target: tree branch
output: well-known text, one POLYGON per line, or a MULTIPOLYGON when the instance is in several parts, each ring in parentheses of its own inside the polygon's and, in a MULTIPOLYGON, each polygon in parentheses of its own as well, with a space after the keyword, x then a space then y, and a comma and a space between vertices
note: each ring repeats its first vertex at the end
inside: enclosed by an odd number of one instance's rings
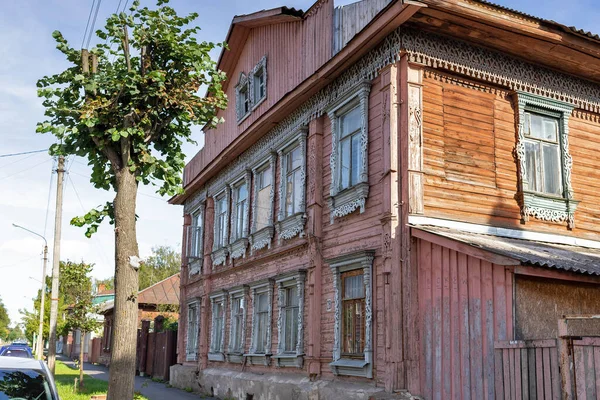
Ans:
POLYGON ((118 154, 115 150, 107 146, 103 146, 99 138, 93 136, 92 139, 95 144, 104 154, 110 161, 112 166, 115 173, 117 173, 122 167, 118 154))
POLYGON ((126 25, 123 26, 124 36, 122 40, 123 48, 128 71, 130 72, 131 70, 131 64, 129 50, 128 34, 127 27, 126 25))
POLYGON ((155 140, 165 127, 169 125, 172 122, 173 118, 168 118, 159 124, 154 126, 147 135, 144 139, 144 143, 147 144, 155 140))

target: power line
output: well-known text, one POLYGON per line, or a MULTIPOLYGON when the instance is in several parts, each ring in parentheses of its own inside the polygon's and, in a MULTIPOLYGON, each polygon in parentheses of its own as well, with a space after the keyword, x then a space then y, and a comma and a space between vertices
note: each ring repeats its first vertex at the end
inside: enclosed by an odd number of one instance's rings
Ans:
POLYGON ((102 0, 98 0, 97 7, 96 5, 96 10, 94 16, 94 18, 92 22, 91 28, 89 31, 88 39, 86 44, 86 48, 88 48, 91 40, 92 35, 94 31, 95 24, 97 19, 99 8, 101 4, 102 0))
POLYGON ((83 50, 85 41, 87 35, 88 29, 93 11, 94 5, 96 0, 93 0, 92 5, 90 9, 90 13, 89 13, 87 22, 86 27, 84 33, 82 42, 81 47, 83 50))
POLYGON ((16 156, 30 154, 34 153, 38 153, 46 151, 48 151, 48 149, 41 149, 39 150, 29 151, 25 152, 15 153, 4 154, 0 155, 0 159, 1 158, 16 156))
POLYGON ((33 157, 35 157, 41 154, 42 153, 33 153, 35 154, 26 155, 28 156, 16 160, 3 165, 0 165, 0 169, 5 168, 12 165, 23 162, 24 161, 33 157))
POLYGON ((30 167, 12 174, 2 177, 0 177, 0 181, 14 176, 30 170, 42 164, 46 163, 52 159, 48 159, 46 160, 41 162, 30 167))
POLYGON ((46 234, 49 215, 50 207, 51 196, 52 186, 54 175, 54 165, 53 165, 50 172, 50 180, 48 194, 47 203, 47 207, 45 219, 43 235, 45 236, 46 234))

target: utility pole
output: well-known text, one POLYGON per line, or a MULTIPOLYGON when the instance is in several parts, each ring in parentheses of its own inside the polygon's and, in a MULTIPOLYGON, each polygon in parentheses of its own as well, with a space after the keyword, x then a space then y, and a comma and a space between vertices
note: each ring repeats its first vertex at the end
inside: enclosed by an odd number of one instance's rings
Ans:
POLYGON ((58 310, 59 284, 60 246, 62 218, 63 186, 64 172, 64 156, 60 155, 58 158, 57 177, 57 192, 56 203, 55 226, 54 238, 53 261, 51 299, 49 344, 48 355, 48 366, 53 376, 55 372, 56 342, 56 337, 58 310))
POLYGON ((45 244, 43 251, 43 268, 41 298, 40 310, 39 323, 38 334, 36 342, 35 349, 36 359, 40 360, 43 359, 43 325, 45 301, 46 283, 47 257, 47 253, 48 249, 47 245, 47 241, 45 237, 39 234, 21 226, 14 223, 12 224, 14 227, 22 229, 43 239, 45 244))
POLYGON ((37 341, 36 348, 36 359, 41 360, 43 359, 43 326, 45 310, 45 303, 46 281, 47 257, 48 247, 45 243, 43 253, 43 267, 42 282, 41 301, 40 308, 39 325, 37 341))

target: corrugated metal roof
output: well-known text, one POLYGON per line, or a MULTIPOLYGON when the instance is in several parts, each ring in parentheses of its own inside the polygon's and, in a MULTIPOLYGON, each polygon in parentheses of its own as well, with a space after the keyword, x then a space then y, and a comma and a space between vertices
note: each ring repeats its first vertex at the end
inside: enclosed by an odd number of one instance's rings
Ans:
POLYGON ((484 4, 500 9, 528 18, 547 23, 554 25, 566 31, 583 36, 587 38, 596 40, 600 41, 600 35, 572 26, 570 27, 552 20, 545 19, 514 9, 504 6, 500 5, 496 3, 485 0, 471 0, 478 3, 484 4))
POLYGON ((600 250, 577 246, 548 243, 536 241, 501 237, 461 231, 447 228, 424 225, 413 226, 418 229, 470 245, 477 248, 514 259, 522 264, 556 269, 590 275, 600 275, 600 250))

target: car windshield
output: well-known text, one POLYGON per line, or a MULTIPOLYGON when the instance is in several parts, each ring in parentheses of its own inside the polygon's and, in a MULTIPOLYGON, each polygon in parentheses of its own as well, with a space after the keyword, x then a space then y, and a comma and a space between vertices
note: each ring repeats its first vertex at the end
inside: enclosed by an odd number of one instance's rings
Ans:
POLYGON ((53 400, 49 385, 42 371, 32 370, 7 369, 5 370, 0 370, 0 400, 18 399, 21 400, 53 400))
POLYGON ((16 357, 30 358, 30 355, 28 351, 24 349, 16 349, 12 348, 10 349, 6 349, 0 354, 1 356, 16 357))

